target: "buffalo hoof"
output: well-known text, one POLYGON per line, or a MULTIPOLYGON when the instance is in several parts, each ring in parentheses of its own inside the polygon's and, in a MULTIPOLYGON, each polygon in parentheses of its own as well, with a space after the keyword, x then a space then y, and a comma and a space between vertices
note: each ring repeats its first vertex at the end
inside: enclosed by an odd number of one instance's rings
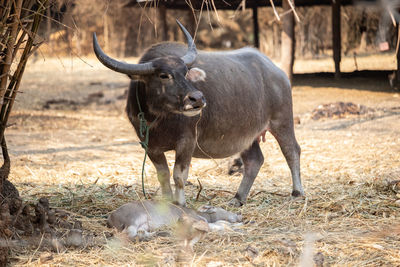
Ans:
POLYGON ((296 198, 300 197, 304 197, 305 195, 305 193, 303 191, 293 190, 291 196, 292 194, 292 197, 296 198))
POLYGON ((228 203, 229 206, 238 207, 240 207, 244 205, 244 203, 238 199, 236 198, 232 198, 234 199, 231 199, 228 203))

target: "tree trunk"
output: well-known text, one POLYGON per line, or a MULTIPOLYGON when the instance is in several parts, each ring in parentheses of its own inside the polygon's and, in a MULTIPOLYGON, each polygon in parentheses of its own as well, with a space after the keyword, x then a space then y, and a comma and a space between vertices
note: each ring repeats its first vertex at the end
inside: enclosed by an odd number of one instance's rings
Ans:
POLYGON ((294 17, 293 12, 290 12, 291 8, 289 2, 287 2, 292 0, 282 0, 282 7, 284 12, 289 12, 288 14, 282 17, 282 34, 281 41, 282 39, 281 50, 281 67, 292 82, 293 72, 295 39, 294 32, 294 17))
POLYGON ((335 77, 336 79, 340 78, 340 72, 341 50, 341 26, 340 22, 341 18, 340 10, 341 0, 336 0, 332 2, 332 39, 333 53, 333 57, 335 65, 335 77))
POLYGON ((165 6, 164 5, 160 5, 158 9, 160 15, 159 15, 162 26, 162 40, 165 41, 169 41, 168 31, 167 14, 167 10, 165 6))
POLYGON ((252 10, 253 10, 253 29, 254 41, 254 45, 256 48, 260 48, 259 33, 258 13, 258 11, 257 4, 255 4, 255 5, 252 10))

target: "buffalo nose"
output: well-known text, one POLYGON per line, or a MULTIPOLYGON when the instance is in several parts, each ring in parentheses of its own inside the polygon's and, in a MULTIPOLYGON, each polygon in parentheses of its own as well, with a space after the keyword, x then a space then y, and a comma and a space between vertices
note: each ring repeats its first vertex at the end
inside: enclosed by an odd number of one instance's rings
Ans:
POLYGON ((189 92, 184 99, 184 110, 200 109, 204 107, 206 104, 206 102, 203 93, 200 91, 191 91, 193 92, 189 92))

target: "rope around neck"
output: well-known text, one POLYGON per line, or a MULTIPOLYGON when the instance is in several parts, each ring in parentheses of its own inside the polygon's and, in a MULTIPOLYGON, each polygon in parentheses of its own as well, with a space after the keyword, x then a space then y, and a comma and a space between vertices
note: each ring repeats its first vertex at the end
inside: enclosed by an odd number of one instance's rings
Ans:
POLYGON ((139 136, 145 140, 139 142, 144 150, 145 150, 145 153, 142 165, 141 177, 142 185, 142 191, 145 198, 146 199, 148 199, 145 189, 144 184, 145 172, 144 174, 145 168, 145 163, 147 158, 148 150, 149 136, 149 132, 150 128, 154 125, 158 118, 158 117, 152 122, 151 122, 149 126, 144 115, 145 115, 143 111, 142 110, 139 100, 138 92, 139 90, 137 88, 136 93, 136 97, 139 110, 138 116, 140 124, 139 125, 139 136))

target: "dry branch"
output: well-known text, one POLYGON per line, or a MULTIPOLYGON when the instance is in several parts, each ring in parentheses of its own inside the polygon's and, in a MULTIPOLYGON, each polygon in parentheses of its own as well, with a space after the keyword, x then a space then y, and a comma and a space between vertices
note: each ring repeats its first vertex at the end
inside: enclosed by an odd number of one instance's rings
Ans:
POLYGON ((274 14, 276 17, 278 21, 280 21, 280 17, 277 11, 273 2, 273 0, 270 0, 271 5, 273 9, 274 14))
POLYGON ((8 177, 10 166, 10 160, 8 154, 6 142, 4 138, 4 132, 17 94, 27 61, 29 57, 39 44, 35 41, 40 22, 46 9, 47 0, 39 0, 35 1, 37 8, 36 10, 29 10, 33 5, 32 1, 28 0, 18 0, 14 1, 8 1, 4 4, 2 3, 0 9, 0 14, 4 16, 0 24, 0 30, 1 36, 0 43, 1 47, 0 54, 0 62, 2 62, 0 69, 0 101, 1 105, 0 118, 0 137, 2 148, 4 162, 1 169, 0 184, 0 189, 3 190, 3 183, 8 177), (14 72, 11 67, 14 63, 16 66, 14 72), (23 46, 23 52, 19 53, 21 46, 23 46))
MULTIPOLYGON (((18 22, 21 12, 22 0, 18 0, 17 2, 13 1, 10 1, 8 6, 10 9, 14 7, 14 13, 9 17, 12 17, 12 23, 7 25, 10 29, 10 33, 7 37, 8 41, 5 45, 6 49, 6 55, 4 61, 4 63, 1 68, 2 73, 9 73, 13 59, 14 44, 17 37, 18 29, 18 22)), ((0 84, 0 99, 2 100, 6 90, 8 80, 8 76, 6 75, 2 77, 0 84)), ((9 29, 6 30, 9 31, 9 29)))

